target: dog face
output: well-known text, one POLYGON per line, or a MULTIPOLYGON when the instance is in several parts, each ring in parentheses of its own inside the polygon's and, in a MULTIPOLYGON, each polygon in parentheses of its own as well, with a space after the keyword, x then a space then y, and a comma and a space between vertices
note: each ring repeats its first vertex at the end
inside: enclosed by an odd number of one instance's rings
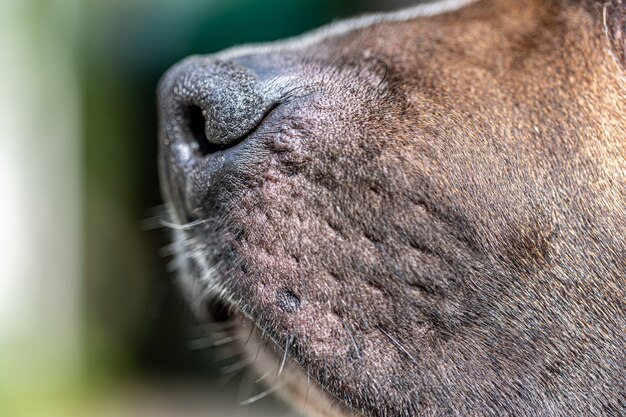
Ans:
POLYGON ((260 372, 275 368, 283 394, 312 415, 414 416, 421 415, 594 415, 615 413, 624 406, 624 324, 626 133, 623 112, 626 105, 621 32, 625 14, 622 2, 507 1, 441 2, 400 12, 343 22, 291 41, 226 51, 212 56, 190 58, 170 69, 159 88, 161 181, 175 229, 181 283, 199 314, 217 310, 231 333, 242 336, 241 347, 260 372), (263 336, 274 342, 276 353, 258 355, 263 336), (309 389, 316 392, 315 401, 307 397, 309 389))

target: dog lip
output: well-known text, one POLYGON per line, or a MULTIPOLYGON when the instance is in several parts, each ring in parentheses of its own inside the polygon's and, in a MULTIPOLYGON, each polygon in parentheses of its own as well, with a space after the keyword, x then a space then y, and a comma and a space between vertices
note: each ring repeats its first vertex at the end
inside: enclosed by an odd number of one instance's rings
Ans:
MULTIPOLYGON (((301 358, 291 350, 285 351, 285 344, 278 341, 272 335, 272 329, 264 326, 254 317, 248 316, 242 308, 233 302, 214 294, 205 301, 205 308, 202 322, 211 325, 217 325, 221 336, 213 337, 212 346, 216 348, 234 350, 242 355, 242 361, 246 361, 246 367, 259 376, 259 383, 262 379, 269 386, 280 386, 284 388, 282 397, 289 402, 305 410, 309 410, 317 415, 321 410, 336 409, 335 416, 340 417, 355 417, 360 416, 352 410, 342 400, 320 385, 317 379, 300 365, 301 358), (272 343, 272 347, 268 348, 268 343, 272 343)), ((244 405, 255 401, 256 396, 240 403, 244 405)), ((203 336, 201 344, 205 347, 206 340, 203 336)))

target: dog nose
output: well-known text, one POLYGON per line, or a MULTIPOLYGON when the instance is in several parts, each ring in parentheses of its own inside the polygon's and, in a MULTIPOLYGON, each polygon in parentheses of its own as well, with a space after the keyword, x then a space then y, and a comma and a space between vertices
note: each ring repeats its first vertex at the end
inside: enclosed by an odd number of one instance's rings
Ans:
POLYGON ((165 134, 165 140, 170 144, 175 141, 178 147, 185 147, 192 152, 182 152, 188 157, 192 155, 201 158, 213 153, 236 145, 261 122, 262 118, 276 102, 276 98, 271 89, 259 78, 254 69, 232 61, 212 60, 208 58, 193 57, 181 62, 168 71, 161 81, 158 91, 161 127, 165 134))
POLYGON ((172 67, 162 78, 158 88, 159 134, 159 168, 163 197, 173 208, 178 220, 187 221, 200 215, 202 210, 211 211, 220 201, 220 195, 228 190, 248 171, 247 167, 255 157, 261 157, 263 140, 267 140, 267 128, 264 135, 254 135, 255 131, 263 132, 264 125, 271 122, 265 118, 280 104, 282 95, 289 83, 276 59, 261 54, 254 56, 247 56, 225 60, 210 56, 188 58, 172 67))

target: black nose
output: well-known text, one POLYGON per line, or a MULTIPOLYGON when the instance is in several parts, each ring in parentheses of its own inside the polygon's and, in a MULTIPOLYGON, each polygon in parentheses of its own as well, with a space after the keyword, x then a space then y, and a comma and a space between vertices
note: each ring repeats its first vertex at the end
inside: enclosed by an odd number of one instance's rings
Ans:
POLYGON ((221 203, 220 194, 231 192, 233 184, 240 182, 251 161, 262 158, 262 144, 271 129, 266 126, 270 122, 263 119, 279 104, 287 83, 280 65, 263 55, 236 58, 228 61, 207 57, 191 57, 176 65, 165 74, 160 83, 158 91, 159 129, 159 167, 163 198, 171 205, 179 221, 186 222, 202 217, 202 213, 211 212, 221 203))
POLYGON ((161 129, 165 131, 165 141, 176 142, 178 146, 187 146, 195 157, 201 158, 220 150, 234 146, 247 136, 261 121, 264 115, 275 105, 277 98, 272 89, 258 77, 254 69, 229 61, 217 61, 206 58, 192 57, 173 67, 163 78, 159 87, 159 103, 161 129))

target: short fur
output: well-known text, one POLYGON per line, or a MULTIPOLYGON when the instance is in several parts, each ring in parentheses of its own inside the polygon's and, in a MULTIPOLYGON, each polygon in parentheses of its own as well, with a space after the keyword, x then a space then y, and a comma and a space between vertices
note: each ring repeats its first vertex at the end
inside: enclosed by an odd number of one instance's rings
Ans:
POLYGON ((403 416, 617 416, 626 415, 626 155, 625 6, 622 1, 516 0, 484 0, 427 17, 381 18, 285 43, 232 50, 215 56, 190 58, 172 69, 162 80, 159 93, 161 118, 160 157, 163 193, 179 226, 179 259, 188 293, 199 311, 216 296, 261 328, 302 372, 343 405, 324 415, 403 416))

